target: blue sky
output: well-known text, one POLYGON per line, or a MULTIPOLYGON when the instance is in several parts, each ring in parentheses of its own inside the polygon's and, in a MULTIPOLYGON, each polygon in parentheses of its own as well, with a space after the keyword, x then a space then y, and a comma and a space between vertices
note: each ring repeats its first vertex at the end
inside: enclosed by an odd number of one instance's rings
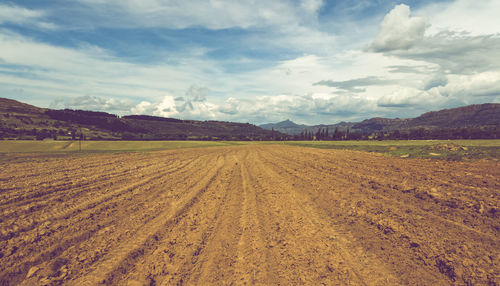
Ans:
POLYGON ((500 1, 493 0, 397 1, 258 0, 248 1, 210 0, 111 0, 35 1, 0 1, 0 96, 15 99, 42 107, 99 110, 122 115, 143 114, 190 119, 235 121, 259 124, 290 119, 299 123, 312 124, 356 121, 372 117, 413 117, 427 111, 477 103, 500 102, 500 1))

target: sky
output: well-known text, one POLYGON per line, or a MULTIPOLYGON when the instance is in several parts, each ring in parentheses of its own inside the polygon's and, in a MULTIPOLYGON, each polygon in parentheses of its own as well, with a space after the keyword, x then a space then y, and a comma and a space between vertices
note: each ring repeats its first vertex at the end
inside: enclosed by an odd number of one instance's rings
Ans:
POLYGON ((380 0, 248 0, 244 1, 226 0, 28 0, 10 1, 0 0, 0 96, 39 106, 60 109, 66 108, 102 111, 120 115, 143 114, 186 119, 232 121, 259 124, 289 120, 303 124, 331 124, 343 121, 358 121, 372 117, 405 118, 414 117, 428 111, 489 102, 500 103, 500 0, 414 0, 402 1, 380 0))

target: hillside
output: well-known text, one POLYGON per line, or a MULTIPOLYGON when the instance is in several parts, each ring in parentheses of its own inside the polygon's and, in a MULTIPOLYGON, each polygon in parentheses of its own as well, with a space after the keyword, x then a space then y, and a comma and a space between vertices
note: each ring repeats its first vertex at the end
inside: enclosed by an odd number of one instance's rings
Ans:
POLYGON ((473 105, 437 111, 427 112, 415 118, 401 119, 397 118, 393 119, 376 117, 353 123, 349 122, 341 122, 336 124, 326 125, 323 124, 311 126, 303 125, 298 125, 289 120, 274 124, 265 124, 260 126, 266 129, 271 129, 292 135, 296 135, 305 132, 309 132, 314 134, 319 130, 329 130, 331 135, 335 128, 342 132, 346 132, 348 130, 352 133, 372 134, 382 132, 392 132, 396 131, 409 133, 415 130, 423 129, 426 130, 444 130, 465 128, 470 129, 491 129, 500 128, 500 104, 490 103, 473 105))
POLYGON ((42 108, 40 108, 27 104, 15 100, 4 98, 0 98, 0 113, 3 114, 7 113, 16 114, 24 114, 39 115, 43 115, 46 109, 42 108))
POLYGON ((500 126, 500 104, 486 103, 487 104, 472 105, 450 109, 446 109, 438 111, 427 112, 416 118, 410 120, 408 123, 410 127, 423 127, 427 126, 434 127, 467 127, 490 126, 500 126))
POLYGON ((257 126, 247 123, 236 123, 232 122, 184 120, 144 115, 130 115, 121 117, 104 112, 76 110, 56 110, 37 107, 10 99, 0 98, 0 139, 24 139, 28 140, 49 138, 60 139, 78 139, 81 135, 84 139, 95 140, 266 140, 297 139, 301 140, 324 139, 344 140, 349 139, 379 139, 383 138, 400 139, 458 139, 481 138, 500 138, 500 104, 489 103, 428 112, 414 118, 403 119, 373 118, 357 122, 342 122, 335 124, 309 126, 295 123, 289 120, 257 126))
POLYGON ((0 138, 33 139, 53 138, 58 139, 78 139, 82 133, 83 139, 96 140, 200 140, 270 140, 284 137, 284 134, 263 129, 252 124, 216 121, 181 120, 177 119, 143 115, 129 115, 121 118, 115 115, 104 112, 99 112, 67 109, 59 110, 40 108, 10 99, 0 98, 0 138))

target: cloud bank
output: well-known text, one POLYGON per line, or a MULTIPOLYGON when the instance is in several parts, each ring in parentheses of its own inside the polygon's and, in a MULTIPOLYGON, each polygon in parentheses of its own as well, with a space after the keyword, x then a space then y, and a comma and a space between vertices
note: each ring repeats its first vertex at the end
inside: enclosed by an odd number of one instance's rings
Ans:
POLYGON ((240 121, 259 124, 289 119, 309 124, 359 120, 374 116, 391 117, 410 117, 428 111, 468 104, 500 101, 500 21, 493 11, 499 11, 498 1, 461 0, 429 3, 420 1, 378 9, 366 1, 355 5, 342 5, 320 0, 288 1, 198 1, 78 0, 62 6, 48 4, 43 6, 21 2, 0 4, 0 94, 40 106, 100 110, 120 114, 147 114, 188 119, 240 121))

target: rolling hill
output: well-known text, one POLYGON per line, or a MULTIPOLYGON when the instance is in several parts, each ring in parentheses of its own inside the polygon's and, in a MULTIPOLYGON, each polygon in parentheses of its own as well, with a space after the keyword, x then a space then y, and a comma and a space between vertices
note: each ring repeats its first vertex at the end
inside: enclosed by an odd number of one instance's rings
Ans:
POLYGON ((82 134, 85 139, 94 140, 220 140, 270 140, 286 136, 278 132, 269 131, 248 123, 240 123, 217 121, 207 121, 185 120, 143 115, 131 115, 122 117, 112 114, 101 112, 65 109, 59 110, 40 108, 10 99, 0 98, 0 138, 33 139, 43 139, 48 137, 59 139, 77 139, 82 134))
POLYGON ((75 139, 82 138, 92 140, 252 140, 313 139, 317 137, 324 139, 330 138, 335 140, 384 138, 405 139, 500 138, 500 104, 490 103, 466 106, 425 113, 415 118, 399 119, 379 118, 379 117, 367 119, 360 122, 342 122, 335 124, 309 126, 295 123, 290 120, 257 126, 247 123, 212 121, 184 120, 145 115, 129 115, 121 117, 104 112, 65 109, 57 110, 37 107, 10 99, 0 98, 0 139, 42 139, 46 138, 63 139, 75 139), (333 136, 335 130, 340 131, 333 136))
POLYGON ((308 132, 316 133, 318 129, 329 129, 331 132, 337 128, 342 131, 358 132, 368 134, 379 132, 392 132, 396 130, 409 132, 410 130, 423 129, 428 130, 458 128, 489 128, 500 127, 500 104, 492 103, 485 103, 487 104, 470 105, 456 108, 427 112, 415 118, 402 119, 396 118, 397 119, 381 118, 377 117, 364 120, 360 122, 344 122, 328 125, 319 125, 309 126, 296 124, 288 120, 274 124, 268 124, 260 125, 261 128, 270 129, 292 135, 296 135, 305 131, 308 132))

